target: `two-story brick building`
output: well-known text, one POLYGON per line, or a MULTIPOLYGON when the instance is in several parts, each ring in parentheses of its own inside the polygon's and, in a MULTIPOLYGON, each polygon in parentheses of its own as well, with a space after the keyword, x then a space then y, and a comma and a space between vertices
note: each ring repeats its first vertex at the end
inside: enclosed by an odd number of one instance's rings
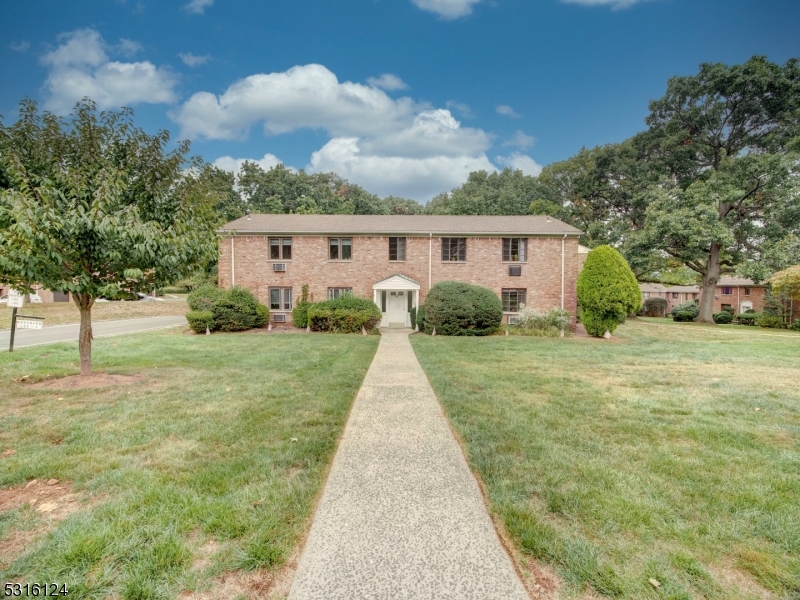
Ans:
MULTIPOLYGON (((715 291, 713 311, 730 310, 736 313, 744 312, 749 309, 760 312, 764 309, 766 297, 766 284, 756 284, 753 280, 728 276, 722 276, 719 280, 715 291)), ((674 306, 691 301, 699 302, 700 288, 696 285, 671 286, 667 287, 659 283, 639 283, 643 302, 649 298, 661 297, 667 300, 666 312, 671 311, 674 306)))
POLYGON ((547 216, 309 215, 252 214, 227 224, 220 231, 219 286, 227 289, 235 284, 249 289, 269 308, 274 322, 291 322, 291 310, 300 298, 302 286, 308 284, 311 301, 320 301, 347 292, 374 300, 383 313, 381 325, 410 325, 410 308, 422 305, 431 286, 441 281, 460 281, 484 286, 497 292, 507 316, 515 315, 522 304, 543 310, 561 306, 575 316, 577 302, 576 287, 579 268, 579 229, 547 216))

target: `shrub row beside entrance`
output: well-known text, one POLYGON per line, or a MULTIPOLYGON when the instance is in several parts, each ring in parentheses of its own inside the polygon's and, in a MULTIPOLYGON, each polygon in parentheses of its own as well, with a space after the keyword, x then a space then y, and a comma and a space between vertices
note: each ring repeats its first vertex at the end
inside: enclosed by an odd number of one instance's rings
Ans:
MULTIPOLYGON (((340 333, 360 333, 363 327, 367 332, 374 329, 380 321, 382 316, 380 310, 375 303, 371 300, 356 297, 351 294, 344 294, 337 298, 313 304, 309 304, 304 307, 308 324, 313 331, 320 331, 340 333)), ((297 320, 294 325, 298 325, 297 320)))
POLYGON ((206 284, 198 288, 189 294, 187 301, 191 310, 186 316, 191 329, 198 333, 205 333, 207 329, 211 331, 224 331, 229 332, 246 330, 266 326, 269 320, 269 309, 264 305, 259 303, 249 290, 238 287, 234 287, 228 290, 222 290, 211 284, 206 284))

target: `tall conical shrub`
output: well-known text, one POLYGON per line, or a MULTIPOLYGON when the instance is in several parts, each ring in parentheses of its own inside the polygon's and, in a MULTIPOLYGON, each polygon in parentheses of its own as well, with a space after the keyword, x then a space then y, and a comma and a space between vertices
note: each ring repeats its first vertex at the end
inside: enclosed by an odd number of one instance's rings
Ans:
POLYGON ((641 305, 641 293, 635 276, 625 260, 618 251, 606 244, 594 249, 589 253, 577 284, 578 301, 581 308, 581 318, 587 333, 601 338, 607 330, 613 333, 619 323, 623 321, 627 315, 638 311, 641 305))

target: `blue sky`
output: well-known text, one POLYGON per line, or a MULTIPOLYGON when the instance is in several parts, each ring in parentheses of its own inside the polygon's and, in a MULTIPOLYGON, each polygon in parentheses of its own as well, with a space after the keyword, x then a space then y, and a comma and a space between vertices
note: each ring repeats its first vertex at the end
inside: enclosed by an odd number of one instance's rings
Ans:
POLYGON ((258 160, 266 168, 278 162, 312 171, 334 171, 380 196, 393 194, 425 201, 462 183, 471 170, 513 167, 535 175, 542 166, 574 155, 580 148, 620 141, 643 129, 648 100, 662 96, 669 76, 696 73, 700 62, 740 63, 759 53, 778 63, 800 55, 800 3, 796 0, 318 0, 283 2, 244 0, 75 0, 68 2, 31 0, 6 4, 0 28, 0 112, 8 124, 15 119, 20 99, 31 96, 44 108, 64 114, 86 94, 103 108, 134 107, 138 124, 148 130, 168 129, 175 139, 191 138, 193 153, 232 171, 244 159, 258 160))

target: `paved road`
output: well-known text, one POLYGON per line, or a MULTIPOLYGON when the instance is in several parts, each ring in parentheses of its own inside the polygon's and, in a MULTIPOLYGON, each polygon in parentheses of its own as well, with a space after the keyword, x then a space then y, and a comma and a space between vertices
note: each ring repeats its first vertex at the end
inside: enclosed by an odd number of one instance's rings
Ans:
MULTIPOLYGON (((135 333, 144 331, 168 328, 187 324, 184 316, 162 316, 154 317, 105 321, 100 321, 93 323, 93 334, 95 338, 135 333)), ((46 326, 40 330, 17 330, 15 340, 15 349, 30 346, 77 340, 79 331, 79 324, 70 324, 66 325, 46 326)), ((10 330, 0 331, 0 351, 8 351, 10 330)))
POLYGON ((337 452, 289 593, 289 600, 364 600, 368 599, 419 600, 530 600, 494 529, 477 484, 408 340, 408 331, 383 330, 380 345, 356 399, 337 452))

